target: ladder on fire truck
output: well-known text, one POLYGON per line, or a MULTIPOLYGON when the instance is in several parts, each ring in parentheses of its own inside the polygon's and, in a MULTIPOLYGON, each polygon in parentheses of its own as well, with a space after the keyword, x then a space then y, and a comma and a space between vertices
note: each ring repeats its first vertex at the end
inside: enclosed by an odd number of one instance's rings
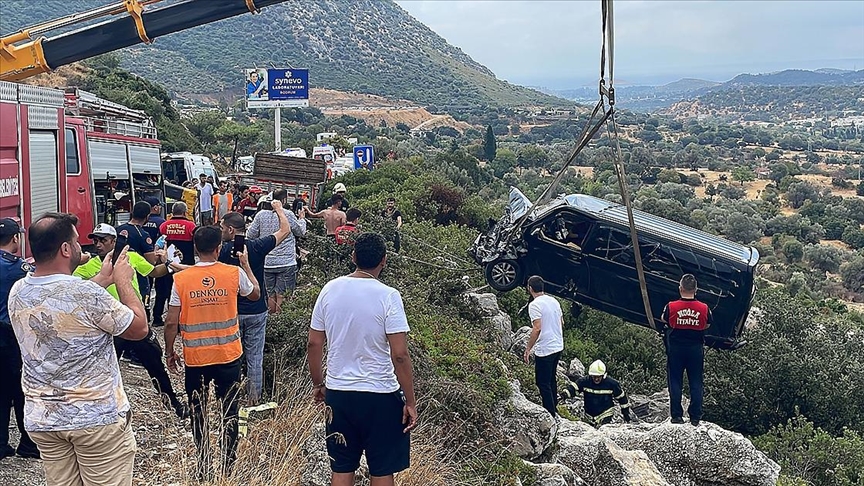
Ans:
POLYGON ((65 88, 65 110, 67 115, 83 119, 88 132, 98 132, 154 140, 158 138, 157 130, 151 118, 143 111, 134 109, 103 99, 92 93, 76 88, 65 88))

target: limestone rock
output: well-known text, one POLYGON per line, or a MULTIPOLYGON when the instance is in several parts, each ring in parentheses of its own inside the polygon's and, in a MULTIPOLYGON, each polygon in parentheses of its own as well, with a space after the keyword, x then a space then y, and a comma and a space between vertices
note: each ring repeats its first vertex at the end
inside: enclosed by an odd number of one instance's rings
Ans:
POLYGON ((666 422, 661 424, 644 424, 625 426, 612 425, 600 429, 603 435, 625 449, 644 451, 668 481, 677 486, 698 486, 720 484, 731 486, 772 486, 776 484, 781 467, 757 449, 750 441, 740 434, 728 431, 714 424, 703 422, 697 428, 687 424, 676 425, 666 422))
POLYGON ((585 366, 578 358, 574 358, 570 361, 567 373, 568 377, 572 380, 575 381, 584 376, 585 376, 585 366))
POLYGON ((510 383, 513 392, 511 397, 500 405, 495 415, 497 423, 501 428, 505 436, 511 439, 511 450, 519 457, 530 460, 535 459, 541 455, 553 442, 557 428, 556 422, 545 408, 530 401, 521 393, 518 381, 514 381, 510 383))
POLYGON ((532 327, 527 326, 522 326, 513 334, 512 339, 513 343, 510 349, 511 351, 521 358, 524 354, 530 335, 532 327))
POLYGON ((484 293, 480 294, 474 293, 465 294, 466 298, 470 304, 476 307, 480 314, 486 317, 492 317, 497 315, 500 311, 496 296, 491 293, 484 293))
POLYGON ((557 439, 560 448, 559 457, 560 462, 567 466, 593 486, 672 486, 663 477, 645 453, 639 450, 625 450, 607 438, 599 431, 584 423, 562 420, 557 439))
POLYGON ((492 340, 497 343, 504 350, 509 350, 513 344, 513 337, 511 319, 505 312, 499 312, 498 314, 488 319, 490 326, 489 330, 492 340))
MULTIPOLYGON (((668 420, 670 416, 670 410, 669 406, 670 400, 668 388, 649 396, 641 395, 633 395, 629 396, 633 413, 637 416, 639 421, 655 423, 660 423, 668 420)), ((689 404, 689 400, 686 396, 682 396, 682 406, 686 413, 689 404)))
POLYGON ((480 314, 489 324, 489 338, 500 345, 502 349, 509 350, 513 344, 512 333, 512 325, 510 317, 499 308, 496 296, 491 293, 485 293, 481 294, 473 293, 465 294, 466 302, 475 307, 480 314))
POLYGON ((536 476, 535 486, 584 486, 587 484, 580 478, 569 468, 561 464, 540 463, 536 464, 525 461, 526 464, 534 468, 536 476))

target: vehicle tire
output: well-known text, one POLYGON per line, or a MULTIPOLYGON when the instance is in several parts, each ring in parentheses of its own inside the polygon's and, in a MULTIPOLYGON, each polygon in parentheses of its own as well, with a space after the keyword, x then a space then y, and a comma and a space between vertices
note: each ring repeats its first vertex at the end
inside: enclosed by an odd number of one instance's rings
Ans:
POLYGON ((524 276, 522 267, 517 261, 508 259, 500 259, 486 265, 484 271, 487 283, 496 291, 505 292, 515 289, 522 284, 524 276))

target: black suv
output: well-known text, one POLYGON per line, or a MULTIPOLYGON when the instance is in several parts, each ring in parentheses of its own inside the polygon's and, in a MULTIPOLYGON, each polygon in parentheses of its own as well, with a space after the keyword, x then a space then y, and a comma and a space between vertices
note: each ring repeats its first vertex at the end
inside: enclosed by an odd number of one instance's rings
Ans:
MULTIPOLYGON (((563 196, 535 208, 518 189, 512 187, 507 212, 487 233, 480 235, 469 250, 476 262, 484 267, 487 282, 495 290, 508 291, 524 285, 530 275, 540 275, 547 283, 548 293, 610 313, 632 323, 651 328, 644 311, 625 206, 586 195, 563 196)), ((755 290, 754 276, 759 254, 755 249, 637 210, 634 214, 655 328, 659 329, 662 310, 667 302, 679 299, 678 284, 682 274, 691 273, 697 278, 699 287, 697 297, 712 309, 714 323, 706 334, 706 345, 721 349, 735 349, 745 344, 740 339, 755 290)))

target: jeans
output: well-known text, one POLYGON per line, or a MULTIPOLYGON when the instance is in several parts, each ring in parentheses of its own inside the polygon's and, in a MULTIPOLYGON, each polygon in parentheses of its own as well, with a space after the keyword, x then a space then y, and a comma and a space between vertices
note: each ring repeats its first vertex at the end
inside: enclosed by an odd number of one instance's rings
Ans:
POLYGON ((561 353, 560 351, 549 355, 535 358, 535 381, 540 393, 543 407, 554 417, 557 416, 557 376, 556 378, 557 366, 561 353))
POLYGON ((221 437, 222 445, 222 471, 225 476, 229 476, 237 455, 238 431, 238 392, 240 377, 241 362, 239 358, 231 363, 196 367, 185 366, 185 387, 189 400, 192 417, 192 429, 198 455, 198 473, 200 481, 209 481, 212 477, 213 469, 209 438, 209 427, 207 419, 208 393, 209 384, 213 382, 217 399, 221 402, 221 409, 223 429, 221 437))
POLYGON ((18 446, 18 452, 24 453, 37 451, 37 447, 24 428, 24 406, 25 398, 22 390, 21 381, 22 364, 20 351, 11 325, 0 323, 0 372, 0 450, 9 446, 9 423, 13 409, 15 414, 16 424, 21 436, 18 446))
POLYGON ((259 314, 243 315, 238 316, 243 356, 246 366, 248 400, 250 404, 256 403, 260 400, 263 383, 263 359, 268 311, 259 314))
POLYGON ((165 312, 165 307, 170 296, 173 283, 173 276, 168 275, 155 279, 156 296, 153 308, 153 323, 156 324, 162 325, 164 322, 163 316, 165 312))
POLYGON ((137 359, 141 362, 150 377, 156 391, 160 394, 160 399, 162 394, 166 395, 172 406, 176 410, 180 404, 173 388, 165 366, 162 360, 162 349, 155 336, 151 329, 146 338, 138 341, 133 341, 127 340, 117 337, 113 338, 118 358, 126 350, 132 351, 137 359))
POLYGON ((688 414, 691 421, 702 419, 703 392, 704 350, 703 345, 684 345, 668 344, 667 349, 667 364, 668 382, 670 397, 670 414, 672 418, 683 418, 682 400, 683 384, 683 376, 685 371, 687 372, 690 394, 690 404, 688 408, 688 414))

